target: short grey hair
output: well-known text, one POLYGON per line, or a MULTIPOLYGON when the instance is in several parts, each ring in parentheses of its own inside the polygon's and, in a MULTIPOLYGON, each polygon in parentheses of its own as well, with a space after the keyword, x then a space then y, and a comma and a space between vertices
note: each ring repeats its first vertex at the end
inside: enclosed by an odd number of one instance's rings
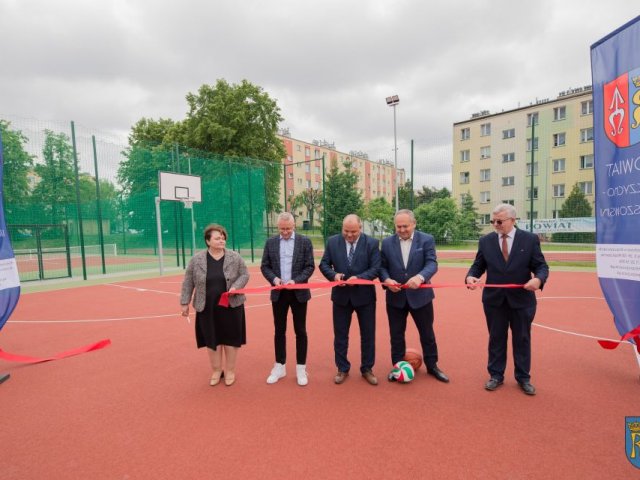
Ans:
POLYGON ((514 206, 510 204, 503 203, 496 205, 492 212, 494 215, 502 212, 506 212, 511 218, 516 219, 517 217, 517 212, 514 206))
POLYGON ((277 223, 279 223, 281 221, 293 221, 295 224, 295 220, 293 216, 290 212, 283 212, 279 214, 277 218, 277 223))
POLYGON ((348 221, 352 220, 356 220, 359 225, 362 229, 363 225, 363 223, 360 217, 356 214, 349 214, 345 216, 343 220, 343 224, 348 221))
POLYGON ((416 219, 413 211, 408 209, 400 209, 395 213, 394 218, 394 222, 398 215, 404 214, 409 216, 411 221, 416 224, 416 219))

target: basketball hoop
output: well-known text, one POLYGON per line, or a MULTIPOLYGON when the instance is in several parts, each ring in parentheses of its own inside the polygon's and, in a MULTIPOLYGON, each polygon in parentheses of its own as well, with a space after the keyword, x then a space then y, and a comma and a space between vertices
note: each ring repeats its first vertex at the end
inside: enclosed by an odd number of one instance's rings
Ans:
POLYGON ((193 198, 185 198, 180 200, 183 204, 185 209, 192 209, 193 202, 193 198))

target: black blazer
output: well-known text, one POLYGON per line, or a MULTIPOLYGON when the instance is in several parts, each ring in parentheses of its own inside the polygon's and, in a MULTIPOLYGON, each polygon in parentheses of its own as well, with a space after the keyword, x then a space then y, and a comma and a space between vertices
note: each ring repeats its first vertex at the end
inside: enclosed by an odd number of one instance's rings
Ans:
MULTIPOLYGON (((329 238, 319 267, 321 272, 328 280, 333 281, 336 273, 343 273, 346 279, 355 275, 361 279, 373 280, 378 277, 381 264, 381 260, 378 240, 361 233, 358 240, 351 266, 348 265, 346 243, 342 235, 338 234, 329 238)), ((340 286, 332 288, 331 300, 345 307, 350 301, 355 308, 376 301, 376 291, 374 285, 360 285, 358 286, 340 286)))
MULTIPOLYGON (((499 244, 498 234, 493 232, 482 237, 479 241, 478 251, 475 259, 465 278, 469 276, 479 278, 487 271, 486 283, 493 284, 525 284, 533 277, 539 278, 542 282, 541 289, 548 277, 549 269, 541 250, 539 238, 534 234, 520 229, 516 229, 511 252, 507 261, 504 260, 499 244)), ((484 288, 482 295, 483 303, 494 306, 500 306, 506 300, 510 308, 523 308, 532 306, 536 304, 536 297, 534 292, 519 288, 484 288)))
MULTIPOLYGON (((313 248, 311 240, 307 237, 296 232, 295 234, 293 255, 292 262, 292 279, 296 284, 307 283, 314 271, 315 267, 313 255, 313 248)), ((280 261, 280 236, 278 235, 268 239, 265 244, 261 264, 261 271, 263 275, 272 286, 275 278, 281 278, 280 261)), ((298 301, 305 302, 311 298, 310 289, 300 289, 298 290, 293 290, 298 301)), ((270 296, 271 302, 276 302, 279 298, 280 294, 280 290, 272 290, 270 296)))

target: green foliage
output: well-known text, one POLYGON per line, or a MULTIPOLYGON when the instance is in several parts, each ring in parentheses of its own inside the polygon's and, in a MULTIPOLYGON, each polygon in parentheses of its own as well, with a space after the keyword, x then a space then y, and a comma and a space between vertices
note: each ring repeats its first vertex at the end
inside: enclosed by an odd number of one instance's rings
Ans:
MULTIPOLYGON (((400 186, 398 190, 399 194, 399 209, 411 209, 415 207, 418 203, 417 198, 412 188, 411 181, 407 180, 404 186, 400 186)), ((395 207, 395 191, 392 203, 395 207)))
MULTIPOLYGON (((559 213, 559 218, 568 218, 591 217, 592 213, 591 205, 577 183, 573 187, 569 195, 566 199, 559 213)), ((575 233, 557 233, 552 235, 552 242, 573 243, 595 243, 595 233, 587 232, 579 232, 575 233)))
POLYGON ((417 207, 414 212, 417 222, 417 229, 433 235, 437 243, 455 243, 461 240, 463 231, 461 216, 454 200, 450 198, 438 198, 428 203, 422 204, 417 207))
POLYGON ((480 235, 481 231, 477 221, 477 210, 472 195, 468 193, 463 196, 462 203, 460 210, 461 223, 460 224, 460 234, 462 239, 470 240, 471 239, 478 239, 480 235))
POLYGON ((363 220, 370 222, 373 225, 374 233, 378 233, 380 238, 389 233, 394 231, 394 225, 393 218, 395 210, 393 206, 387 202, 385 198, 381 197, 373 200, 364 206, 362 216, 363 220))
POLYGON ((328 236, 342 232, 342 221, 346 215, 361 212, 363 205, 363 201, 357 187, 358 177, 356 172, 351 169, 351 164, 346 162, 344 171, 338 171, 337 165, 333 165, 326 179, 325 187, 326 191, 326 235, 328 236))
POLYGON ((314 224, 315 211, 321 206, 322 200, 322 190, 320 189, 307 188, 291 200, 292 210, 300 206, 304 205, 309 213, 309 224, 310 228, 313 228, 314 224))
POLYGON ((4 175, 3 192, 5 205, 23 202, 25 198, 29 196, 29 188, 27 176, 33 165, 33 156, 26 152, 24 147, 28 140, 20 131, 10 129, 10 123, 0 119, 0 131, 2 135, 4 167, 4 175))
POLYGON ((420 204, 429 203, 436 199, 451 198, 451 192, 445 187, 438 189, 434 187, 429 187, 423 186, 421 191, 416 194, 416 198, 417 202, 416 205, 420 204))

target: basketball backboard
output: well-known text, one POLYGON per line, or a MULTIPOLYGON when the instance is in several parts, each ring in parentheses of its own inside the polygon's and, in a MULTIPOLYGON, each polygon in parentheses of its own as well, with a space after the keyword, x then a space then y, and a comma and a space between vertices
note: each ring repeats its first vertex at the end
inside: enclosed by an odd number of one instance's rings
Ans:
POLYGON ((201 177, 197 176, 172 173, 159 171, 159 191, 161 200, 197 202, 201 202, 201 177))

